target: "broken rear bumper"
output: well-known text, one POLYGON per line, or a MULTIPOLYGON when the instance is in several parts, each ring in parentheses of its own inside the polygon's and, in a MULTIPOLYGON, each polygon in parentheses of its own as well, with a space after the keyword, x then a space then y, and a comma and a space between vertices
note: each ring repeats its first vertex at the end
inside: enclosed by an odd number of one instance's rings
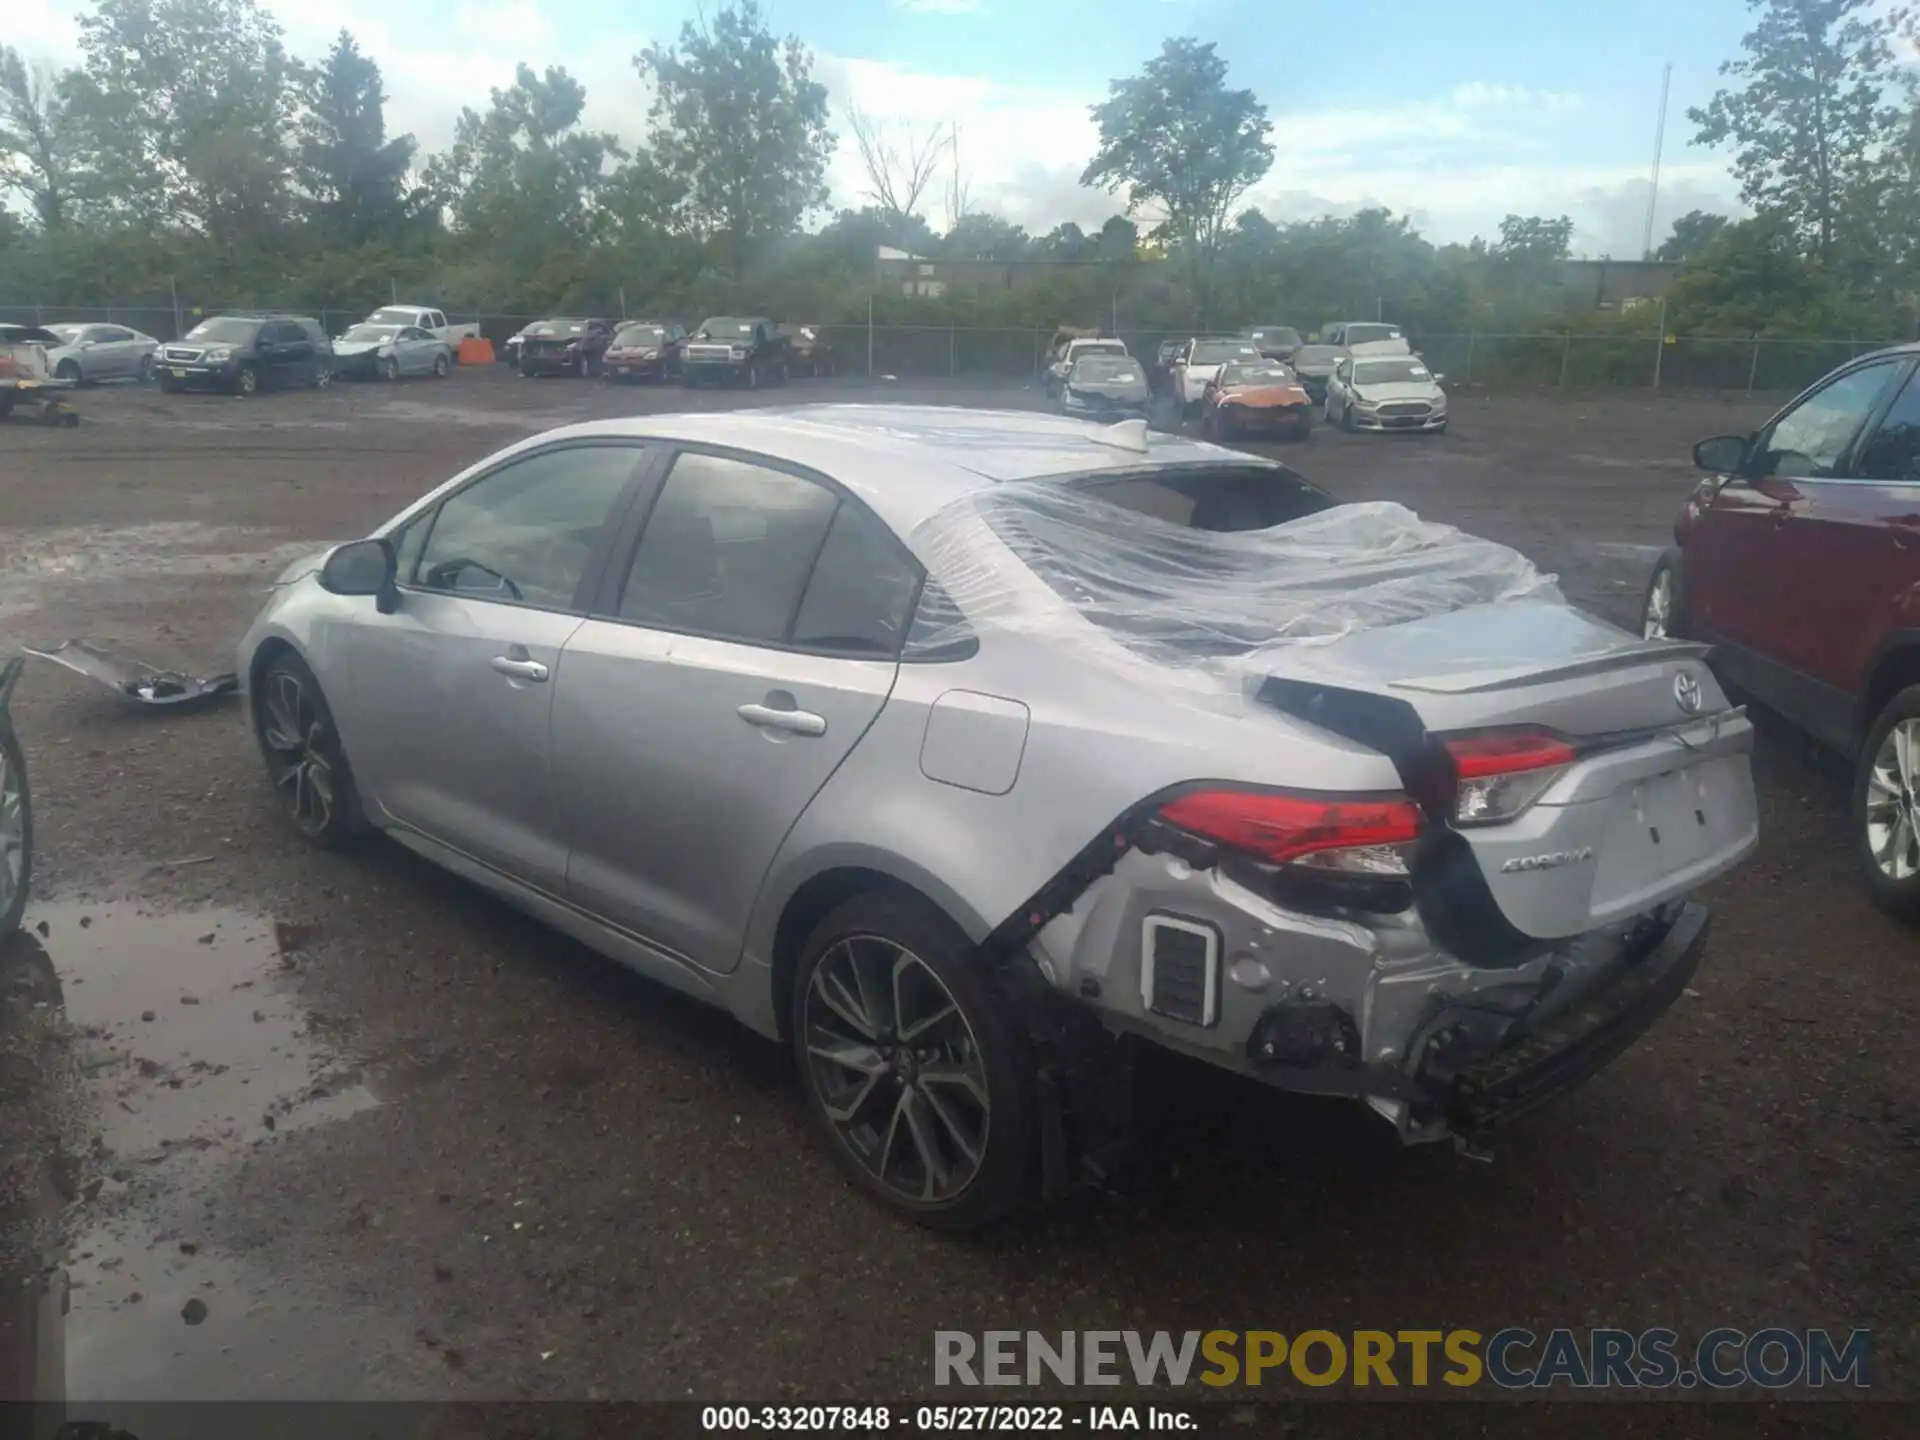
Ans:
POLYGON ((1401 1065, 1346 1064, 1358 1051, 1325 1006, 1318 1012, 1284 1002, 1268 1008, 1248 1040, 1248 1053, 1259 1077, 1285 1088, 1366 1099, 1411 1141, 1482 1136, 1582 1082, 1630 1046, 1674 1003, 1699 965, 1711 920, 1707 907, 1685 902, 1643 922, 1609 958, 1545 976, 1532 1000, 1517 1008, 1473 999, 1444 1003, 1421 1025, 1401 1065))

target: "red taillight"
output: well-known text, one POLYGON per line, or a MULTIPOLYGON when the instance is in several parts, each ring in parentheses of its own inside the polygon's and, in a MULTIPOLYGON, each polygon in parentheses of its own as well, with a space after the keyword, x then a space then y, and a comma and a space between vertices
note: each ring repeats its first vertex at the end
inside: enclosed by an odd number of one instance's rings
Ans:
POLYGON ((1575 748, 1563 738, 1549 731, 1522 727, 1446 737, 1442 742, 1453 761, 1458 779, 1453 818, 1458 825, 1483 825, 1505 822, 1524 812, 1554 784, 1562 770, 1578 758, 1575 748))
POLYGON ((1162 821, 1194 835, 1283 864, 1324 851, 1404 844, 1420 838, 1422 817, 1416 804, 1407 798, 1351 799, 1228 789, 1194 791, 1167 803, 1158 811, 1162 821))
POLYGON ((1577 757, 1572 744, 1549 732, 1527 728, 1484 732, 1448 738, 1443 742, 1454 763, 1457 774, 1463 780, 1510 774, 1571 764, 1577 757))

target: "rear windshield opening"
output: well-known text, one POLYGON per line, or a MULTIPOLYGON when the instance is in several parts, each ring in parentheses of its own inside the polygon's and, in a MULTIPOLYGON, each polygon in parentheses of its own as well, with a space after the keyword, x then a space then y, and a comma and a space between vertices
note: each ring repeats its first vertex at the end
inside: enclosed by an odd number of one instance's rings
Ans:
MULTIPOLYGON (((1078 494, 1111 506, 1184 528, 1220 534, 1267 529, 1328 509, 1336 502, 1287 469, 1224 467, 1201 472, 1171 471, 1156 475, 1090 482, 1078 488, 1078 494)), ((1089 524, 1098 524, 1098 508, 1088 507, 1082 512, 1089 524)))

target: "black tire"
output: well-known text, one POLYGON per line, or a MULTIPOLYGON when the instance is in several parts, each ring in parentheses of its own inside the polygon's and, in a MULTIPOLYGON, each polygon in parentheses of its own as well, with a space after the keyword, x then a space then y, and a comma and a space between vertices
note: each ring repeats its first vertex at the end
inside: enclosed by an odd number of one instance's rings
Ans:
POLYGON ((334 377, 330 363, 321 363, 316 366, 311 377, 310 384, 314 390, 324 390, 330 388, 334 377))
POLYGON ((435 379, 445 379, 450 372, 450 366, 447 356, 443 354, 436 357, 432 373, 435 379))
POLYGON ((77 386, 83 382, 82 372, 78 364, 72 360, 63 360, 57 365, 54 378, 73 382, 77 386))
MULTIPOLYGON (((20 853, 18 883, 0 911, 0 938, 12 935, 19 927, 30 892, 33 852, 33 832, 31 794, 24 753, 9 719, 0 714, 0 774, 0 782, 9 776, 16 778, 19 801, 19 815, 22 841, 20 853)), ((4 796, 4 783, 0 783, 0 796, 4 796)), ((0 865, 5 863, 4 856, 0 856, 0 865)))
POLYGON ((1668 547, 1656 561, 1643 596, 1641 619, 1643 638, 1656 638, 1651 628, 1653 619, 1652 612, 1656 594, 1664 583, 1667 588, 1666 617, 1661 633, 1665 638, 1682 639, 1687 637, 1687 612, 1682 553, 1678 547, 1668 547))
POLYGON ((350 767, 322 689, 308 666, 292 650, 282 650, 265 667, 251 706, 255 735, 281 808, 300 835, 320 849, 341 849, 360 839, 370 828, 361 808, 350 767), (298 688, 299 699, 287 694, 286 685, 298 688), (308 767, 304 778, 298 773, 302 766, 308 767))
POLYGON ((1344 433, 1354 434, 1357 428, 1353 417, 1353 411, 1351 405, 1342 407, 1339 419, 1340 427, 1344 433))
POLYGON ((1881 910, 1907 923, 1920 922, 1920 787, 1920 754, 1913 748, 1920 743, 1920 684, 1896 692, 1875 717, 1857 757, 1850 810, 1855 852, 1870 897, 1881 910), (1908 839, 1901 845, 1896 835, 1887 836, 1889 852, 1897 850, 1904 863, 1905 875, 1890 874, 1877 856, 1871 826, 1874 822, 1898 824, 1903 818, 1908 839), (1911 725, 1913 737, 1908 746, 1910 761, 1903 775, 1897 761, 1882 755, 1883 749, 1891 750, 1889 737, 1897 725, 1911 725))
POLYGON ((759 365, 750 363, 747 368, 746 379, 746 387, 750 390, 757 390, 760 386, 761 375, 759 365))
POLYGON ((179 381, 169 376, 164 376, 160 379, 159 386, 162 393, 169 394, 177 393, 182 387, 179 381))
POLYGON ((259 372, 252 363, 243 363, 236 374, 233 393, 246 398, 258 392, 259 386, 259 372))
POLYGON ((149 383, 152 379, 153 369, 153 361, 151 355, 141 357, 136 376, 136 383, 142 385, 149 383))
POLYGON ((399 378, 399 368, 397 357, 389 356, 378 361, 377 377, 384 382, 396 382, 399 378))
MULTIPOLYGON (((933 908, 911 896, 883 892, 856 897, 833 910, 806 939, 789 1001, 793 1041, 810 1110, 830 1150, 858 1185, 891 1208, 931 1228, 952 1231, 973 1230, 1005 1217, 1031 1197, 1037 1176, 1036 1074, 1033 1056, 1004 1000, 974 962, 966 935, 933 908), (873 941, 904 953, 937 979, 958 1016, 933 1033, 955 1037, 929 1046, 939 1060, 908 1056, 904 1082, 876 1074, 864 1091, 852 1077, 862 1070, 821 1061, 809 1046, 821 1002, 809 1003, 816 974, 828 963, 842 964, 851 952, 842 946, 863 939, 884 969, 891 963, 873 941), (950 1086, 928 1086, 918 1069, 937 1063, 952 1073, 962 1068, 985 1081, 984 1129, 974 1133, 981 1151, 969 1177, 952 1195, 926 1200, 883 1178, 854 1147, 858 1140, 830 1116, 820 1070, 836 1071, 862 1095, 872 1094, 884 1109, 886 1092, 895 1095, 893 1120, 906 1113, 909 1145, 923 1155, 912 1119, 915 1101, 926 1132, 952 1140, 959 1130, 931 1123, 950 1113, 969 1121, 982 1108, 950 1086), (953 1101, 927 1101, 928 1090, 953 1101)), ((879 1171, 888 1171, 899 1150, 897 1130, 881 1127, 874 1114, 875 1141, 893 1137, 880 1154, 879 1171)), ((856 1029, 829 1017, 831 1023, 860 1050, 856 1029)), ((882 1049, 902 1050, 883 1041, 870 1048, 876 1061, 882 1049)), ((911 988, 888 989, 885 1009, 892 1012, 892 997, 911 988)), ((864 1106, 855 1104, 850 1113, 859 1120, 864 1106)), ((948 1158, 966 1153, 955 1145, 948 1158)))

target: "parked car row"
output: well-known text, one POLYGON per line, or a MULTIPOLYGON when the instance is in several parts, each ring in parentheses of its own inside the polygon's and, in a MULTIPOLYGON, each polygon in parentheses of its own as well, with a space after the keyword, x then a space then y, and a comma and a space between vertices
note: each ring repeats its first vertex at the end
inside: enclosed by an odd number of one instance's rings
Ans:
POLYGON ((738 385, 750 388, 784 382, 797 375, 820 376, 836 372, 832 344, 819 326, 787 327, 765 316, 714 316, 689 329, 678 322, 656 319, 612 321, 593 317, 564 317, 535 321, 506 339, 500 357, 524 375, 571 375, 627 384, 644 381, 738 385))

